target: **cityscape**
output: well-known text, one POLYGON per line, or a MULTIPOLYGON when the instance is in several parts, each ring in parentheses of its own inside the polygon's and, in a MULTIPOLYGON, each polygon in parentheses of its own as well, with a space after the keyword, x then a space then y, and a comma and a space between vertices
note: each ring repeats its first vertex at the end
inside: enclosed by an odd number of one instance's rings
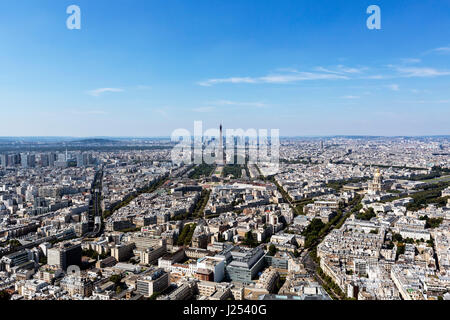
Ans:
POLYGON ((282 138, 280 142, 280 162, 278 174, 267 174, 269 164, 245 161, 242 165, 226 161, 226 153, 213 164, 174 164, 171 160, 171 142, 166 140, 119 141, 100 139, 59 142, 66 147, 66 151, 50 151, 58 142, 22 141, 19 146, 33 151, 17 152, 17 141, 3 142, 1 158, 0 194, 1 292, 12 300, 285 300, 430 300, 449 299, 450 245, 450 139, 446 137, 407 138, 330 137, 326 138, 282 138))
POLYGON ((308 305, 317 313, 346 314, 368 304, 383 302, 380 315, 384 317, 384 306, 407 301, 441 304, 450 299, 450 42, 450 3, 443 1, 336 0, 332 1, 282 0, 134 0, 130 1, 98 0, 25 0, 0 3, 0 204, 0 303, 16 311, 49 312, 54 305, 73 310, 94 316, 83 307, 89 303, 105 318, 117 308, 156 318, 156 310, 168 317, 209 318, 252 317, 276 319, 289 312, 302 317, 308 305), (334 308, 351 304, 343 313, 334 308), (36 303, 50 307, 28 308, 36 303))

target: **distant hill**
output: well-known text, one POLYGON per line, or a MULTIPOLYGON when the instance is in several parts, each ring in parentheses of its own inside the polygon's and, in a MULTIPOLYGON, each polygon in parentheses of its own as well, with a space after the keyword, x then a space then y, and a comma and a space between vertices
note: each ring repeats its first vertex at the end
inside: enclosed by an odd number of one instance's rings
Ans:
POLYGON ((80 144, 84 145, 89 144, 109 144, 107 145, 114 144, 118 144, 121 142, 114 140, 98 138, 89 138, 91 139, 87 139, 77 140, 69 142, 69 144, 80 144))

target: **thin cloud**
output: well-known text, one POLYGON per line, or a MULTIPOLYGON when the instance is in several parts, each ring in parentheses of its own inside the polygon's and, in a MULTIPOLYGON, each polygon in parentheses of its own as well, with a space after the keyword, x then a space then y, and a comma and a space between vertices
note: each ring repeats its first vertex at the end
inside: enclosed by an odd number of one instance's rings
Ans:
POLYGON ((192 111, 200 113, 205 113, 214 111, 216 109, 213 107, 200 107, 192 109, 192 111))
POLYGON ((401 73, 403 77, 411 78, 414 77, 430 77, 445 76, 450 75, 450 72, 446 71, 441 71, 433 68, 419 67, 397 67, 396 70, 400 73, 401 73))
POLYGON ((421 59, 415 58, 403 58, 405 59, 401 59, 402 63, 407 64, 413 64, 420 63, 421 61, 421 59))
POLYGON ((355 99, 359 99, 360 97, 361 96, 347 95, 345 96, 340 97, 343 99, 348 99, 352 100, 355 99))
POLYGON ((212 86, 218 84, 228 83, 235 84, 239 84, 243 83, 248 84, 281 84, 292 83, 301 81, 320 80, 327 80, 348 79, 348 77, 343 75, 324 73, 302 72, 297 72, 289 74, 278 74, 268 75, 261 77, 237 77, 223 78, 211 79, 197 83, 202 86, 212 86))
POLYGON ((316 71, 328 73, 343 75, 346 74, 358 74, 363 73, 366 69, 367 71, 367 67, 363 67, 359 68, 349 67, 343 65, 339 65, 334 68, 337 70, 332 70, 331 68, 327 68, 320 66, 315 69, 316 71))
POLYGON ((347 67, 343 65, 338 65, 337 67, 341 72, 353 74, 358 74, 368 69, 365 67, 359 68, 347 67))
POLYGON ((391 76, 383 75, 377 74, 379 75, 374 75, 362 77, 362 79, 377 80, 379 80, 391 78, 391 76))
POLYGON ((152 89, 152 87, 147 85, 138 85, 136 88, 139 90, 148 90, 152 89))
POLYGON ((240 83, 256 83, 257 81, 256 79, 248 77, 230 77, 232 78, 211 79, 197 83, 202 86, 211 86, 216 84, 227 83, 239 84, 240 83))
POLYGON ((244 102, 234 101, 224 100, 220 100, 218 101, 212 102, 212 104, 224 106, 234 106, 253 107, 262 108, 268 106, 264 103, 260 102, 244 102))
POLYGON ((286 72, 296 73, 300 72, 296 69, 292 68, 279 68, 274 71, 281 72, 286 72))
POLYGON ((83 111, 77 110, 73 110, 69 113, 76 115, 104 115, 108 114, 108 113, 102 110, 93 110, 83 111))
POLYGON ((152 110, 154 112, 165 118, 169 118, 169 116, 167 112, 167 108, 156 108, 152 110))
POLYGON ((424 53, 427 54, 433 53, 444 54, 450 54, 450 46, 445 46, 447 47, 441 47, 430 50, 424 53))
POLYGON ((348 77, 338 75, 330 74, 325 74, 306 72, 302 72, 292 75, 270 75, 263 77, 259 78, 259 80, 265 83, 288 83, 302 81, 315 80, 319 80, 342 79, 348 79, 348 77))
POLYGON ((399 91, 399 85, 397 84, 391 84, 386 86, 393 91, 399 91))
POLYGON ((98 89, 92 90, 88 92, 90 95, 98 97, 99 96, 105 93, 113 93, 122 92, 125 90, 118 88, 100 88, 98 89))
POLYGON ((363 79, 367 79, 378 80, 387 79, 408 78, 429 78, 433 77, 446 76, 450 75, 450 72, 445 70, 439 70, 434 68, 424 67, 418 67, 402 65, 401 66, 395 65, 390 64, 385 67, 392 69, 396 72, 390 75, 384 74, 379 74, 361 77, 363 79))
POLYGON ((400 103, 417 104, 450 104, 450 99, 446 100, 421 100, 403 101, 399 101, 400 103))
POLYGON ((322 67, 318 67, 314 70, 321 72, 329 73, 338 74, 342 74, 344 73, 340 71, 336 71, 332 70, 322 67))
MULTIPOLYGON (((219 84, 285 84, 294 83, 302 81, 323 80, 340 80, 361 79, 380 80, 385 79, 408 78, 429 78, 433 77, 446 76, 450 75, 450 71, 440 70, 434 68, 413 66, 411 64, 416 64, 422 61, 416 58, 406 58, 402 60, 403 64, 399 65, 394 65, 390 64, 382 67, 396 71, 385 74, 381 72, 373 74, 364 74, 368 67, 348 67, 343 65, 339 65, 332 67, 327 67, 319 66, 315 68, 313 72, 301 72, 291 68, 277 69, 277 73, 259 77, 240 77, 218 78, 210 79, 197 83, 202 86, 213 86, 219 84)), ((399 91, 399 86, 397 84, 387 86, 394 91, 399 91)), ((442 51, 447 48, 438 48, 442 51)))
POLYGON ((417 89, 412 89, 409 91, 415 94, 425 93, 427 94, 432 92, 429 90, 419 89, 421 90, 417 89))

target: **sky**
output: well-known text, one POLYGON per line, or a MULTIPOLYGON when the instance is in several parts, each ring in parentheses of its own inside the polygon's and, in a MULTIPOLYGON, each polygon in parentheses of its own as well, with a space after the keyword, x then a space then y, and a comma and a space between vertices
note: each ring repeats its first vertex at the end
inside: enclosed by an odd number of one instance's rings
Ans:
POLYGON ((184 128, 193 132, 194 121, 203 121, 203 129, 217 127, 222 122, 225 128, 279 129, 282 136, 374 135, 393 136, 450 135, 450 1, 446 0, 334 0, 53 0, 0 0, 0 136, 137 136, 141 137, 170 136, 175 129, 184 128), (66 8, 75 4, 81 9, 81 29, 68 30, 66 8), (381 30, 369 30, 366 23, 370 15, 366 11, 371 4, 381 8, 381 30))

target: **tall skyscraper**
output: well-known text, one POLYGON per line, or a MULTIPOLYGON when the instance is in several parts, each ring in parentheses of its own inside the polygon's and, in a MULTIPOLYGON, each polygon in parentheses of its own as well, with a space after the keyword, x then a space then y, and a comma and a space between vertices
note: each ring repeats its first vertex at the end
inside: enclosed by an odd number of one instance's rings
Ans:
POLYGON ((49 155, 44 153, 45 154, 40 154, 40 164, 42 167, 46 167, 49 166, 49 155))
POLYGON ((220 125, 220 134, 219 141, 218 154, 217 165, 224 165, 224 158, 223 141, 223 128, 221 123, 220 125))
POLYGON ((49 162, 49 166, 52 167, 53 167, 55 162, 57 158, 55 153, 49 153, 48 156, 49 162))
POLYGON ((36 163, 35 156, 36 155, 31 155, 26 153, 22 153, 20 154, 21 162, 21 166, 24 168, 31 168, 35 167, 35 161, 36 163))
POLYGON ((21 164, 22 168, 28 168, 28 154, 24 153, 22 153, 20 154, 21 164))
POLYGON ((1 154, 0 157, 0 163, 4 168, 8 166, 8 156, 5 154, 1 154))
POLYGON ((29 167, 34 168, 36 165, 36 157, 33 153, 33 155, 29 155, 28 159, 28 163, 29 167))
POLYGON ((59 153, 57 156, 57 161, 59 162, 63 162, 67 160, 67 157, 65 153, 59 153))
POLYGON ((86 165, 86 163, 84 161, 84 155, 83 153, 79 153, 76 155, 77 167, 82 167, 86 165))
POLYGON ((222 149, 223 145, 223 128, 221 123, 220 126, 220 133, 219 148, 220 150, 224 150, 222 149))
POLYGON ((18 164, 20 164, 20 155, 18 154, 12 154, 8 155, 8 161, 7 159, 8 166, 14 166, 18 164))

